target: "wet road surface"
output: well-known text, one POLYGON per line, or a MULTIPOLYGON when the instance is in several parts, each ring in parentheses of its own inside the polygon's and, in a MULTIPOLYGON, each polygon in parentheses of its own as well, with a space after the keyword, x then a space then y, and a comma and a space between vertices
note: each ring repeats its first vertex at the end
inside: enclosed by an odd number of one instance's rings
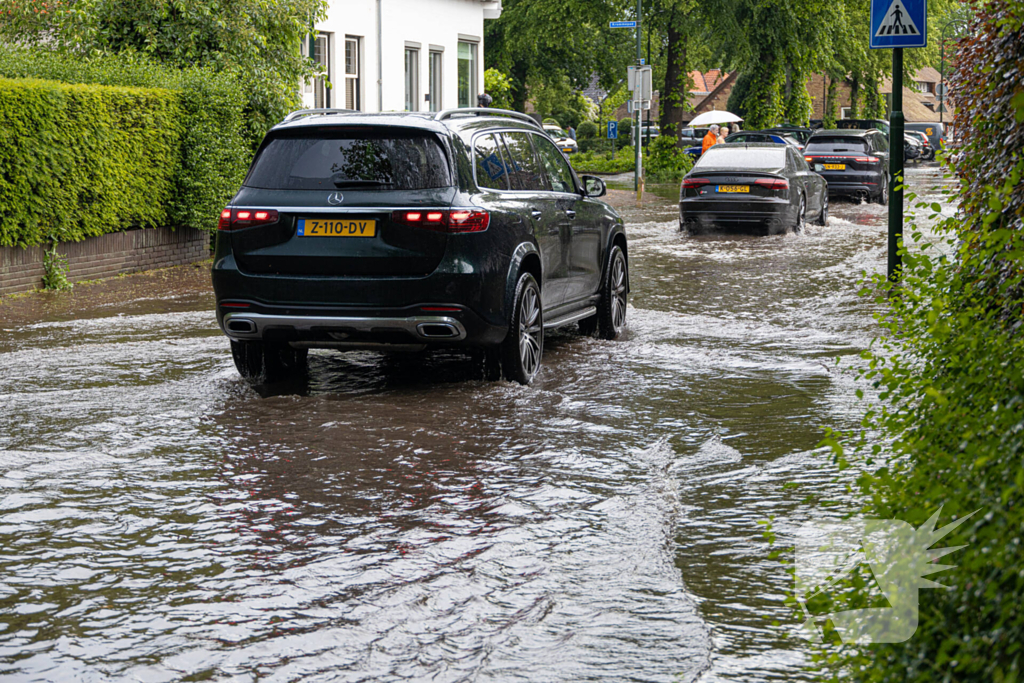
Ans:
MULTIPOLYGON (((860 417, 852 379, 841 371, 876 334, 869 304, 856 296, 858 273, 885 268, 885 208, 834 201, 829 225, 778 237, 680 236, 672 203, 654 202, 644 209, 626 209, 633 288, 626 339, 608 342, 566 334, 549 337, 542 371, 534 387, 481 381, 479 368, 456 352, 398 359, 371 353, 313 352, 308 386, 282 386, 258 394, 236 376, 225 339, 217 329, 206 272, 181 269, 78 288, 72 296, 33 295, 0 304, 0 679, 22 681, 257 681, 735 681, 806 680, 802 643, 769 624, 794 621, 782 602, 789 578, 769 553, 757 522, 770 516, 801 520, 821 513, 804 497, 844 498, 817 444, 824 426, 851 427, 860 417)), ((934 201, 935 169, 911 171, 910 185, 934 201)))

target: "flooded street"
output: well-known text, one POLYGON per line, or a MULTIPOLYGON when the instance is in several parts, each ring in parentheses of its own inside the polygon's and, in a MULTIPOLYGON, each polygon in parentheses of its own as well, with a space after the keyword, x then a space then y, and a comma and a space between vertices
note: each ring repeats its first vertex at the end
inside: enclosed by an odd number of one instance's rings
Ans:
MULTIPOLYGON (((479 367, 455 352, 408 358, 365 352, 311 354, 309 384, 256 393, 238 377, 215 319, 208 272, 191 269, 173 276, 149 275, 76 289, 74 306, 47 294, 4 302, 0 313, 0 679, 22 681, 702 681, 807 681, 803 643, 770 625, 795 621, 782 602, 790 581, 761 536, 760 519, 808 519, 822 512, 807 496, 836 500, 846 496, 819 448, 823 426, 847 428, 858 424, 861 411, 847 367, 876 334, 871 305, 856 295, 861 271, 885 268, 885 207, 834 201, 829 225, 779 237, 681 236, 674 203, 654 200, 641 210, 625 208, 632 289, 625 340, 610 342, 562 333, 548 338, 541 374, 533 387, 484 382, 479 367)), ((910 189, 937 202, 938 168, 910 169, 910 189)))

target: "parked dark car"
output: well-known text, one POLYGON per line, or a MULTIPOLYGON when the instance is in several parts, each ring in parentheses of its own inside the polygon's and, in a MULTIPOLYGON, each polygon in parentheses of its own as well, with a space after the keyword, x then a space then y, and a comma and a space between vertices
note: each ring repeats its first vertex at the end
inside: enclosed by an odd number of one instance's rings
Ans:
POLYGON ((825 181, 810 169, 804 159, 792 145, 764 143, 723 143, 710 148, 683 179, 680 191, 680 230, 696 233, 719 227, 734 228, 765 234, 772 234, 802 229, 806 217, 813 217, 818 224, 826 225, 828 216, 828 195, 825 181))
POLYGON ((734 142, 739 143, 763 143, 786 144, 792 145, 800 151, 802 147, 796 139, 785 134, 762 129, 761 131, 742 131, 731 134, 725 138, 725 142, 730 143, 734 142))
POLYGON ((935 159, 935 150, 932 146, 929 139, 925 133, 921 131, 911 130, 907 130, 906 135, 920 142, 923 151, 922 154, 922 160, 931 161, 935 159))
POLYGON ((888 179, 889 145, 886 135, 881 130, 817 130, 809 140, 804 152, 807 163, 828 182, 828 193, 833 196, 841 195, 852 196, 877 202, 884 205, 888 203, 888 179))
POLYGON ((550 138, 526 115, 490 109, 460 109, 431 114, 365 114, 324 110, 297 111, 270 131, 258 150, 243 186, 220 217, 213 272, 219 324, 231 341, 232 354, 240 374, 258 383, 305 371, 306 355, 310 348, 412 350, 444 346, 473 347, 484 350, 486 372, 529 385, 540 367, 545 331, 578 322, 582 332, 613 340, 624 328, 628 282, 626 237, 620 216, 599 198, 607 191, 598 177, 577 176, 550 138))
POLYGON ((918 162, 924 160, 925 155, 924 144, 918 136, 912 132, 905 132, 904 135, 905 142, 904 149, 904 161, 911 161, 918 162))

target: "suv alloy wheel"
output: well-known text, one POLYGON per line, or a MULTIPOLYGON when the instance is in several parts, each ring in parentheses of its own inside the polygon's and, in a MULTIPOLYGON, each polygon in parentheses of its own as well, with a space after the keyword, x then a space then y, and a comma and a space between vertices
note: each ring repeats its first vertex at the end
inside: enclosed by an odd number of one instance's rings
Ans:
POLYGON ((543 314, 539 287, 533 275, 527 272, 520 275, 516 290, 512 309, 508 335, 501 345, 501 358, 503 372, 506 378, 524 385, 530 385, 540 369, 543 350, 543 314))

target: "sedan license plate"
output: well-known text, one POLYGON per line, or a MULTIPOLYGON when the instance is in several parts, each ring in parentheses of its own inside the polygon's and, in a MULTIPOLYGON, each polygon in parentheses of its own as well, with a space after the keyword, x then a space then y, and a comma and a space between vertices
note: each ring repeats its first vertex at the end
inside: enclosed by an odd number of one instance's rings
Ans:
POLYGON ((374 237, 376 233, 376 220, 370 219, 344 219, 340 220, 318 219, 300 219, 298 227, 298 237, 374 237))
POLYGON ((717 193, 749 193, 749 186, 745 185, 717 185, 717 193))
POLYGON ((826 163, 823 165, 825 170, 833 170, 842 171, 846 169, 846 165, 844 164, 826 163))

